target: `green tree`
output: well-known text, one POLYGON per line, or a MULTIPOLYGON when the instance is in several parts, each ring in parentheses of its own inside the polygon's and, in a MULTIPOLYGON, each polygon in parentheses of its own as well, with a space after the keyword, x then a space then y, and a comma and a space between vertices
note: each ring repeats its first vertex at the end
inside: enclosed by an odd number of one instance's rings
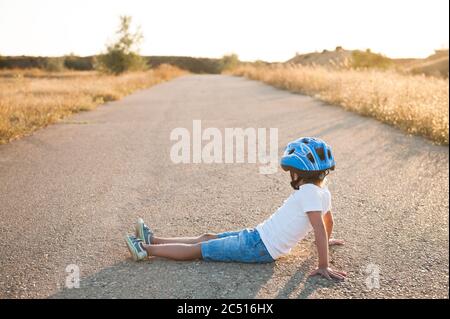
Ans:
POLYGON ((132 33, 130 29, 132 18, 129 16, 120 16, 120 28, 116 31, 117 39, 114 43, 107 45, 107 52, 97 57, 96 62, 96 68, 101 71, 112 73, 117 75, 127 71, 132 71, 143 70, 148 68, 146 60, 138 53, 140 45, 143 39, 143 35, 139 27, 136 32, 132 33))
POLYGON ((240 63, 239 58, 237 54, 228 54, 230 55, 225 55, 221 58, 220 62, 221 66, 221 70, 224 71, 230 70, 236 68, 239 64, 240 63))

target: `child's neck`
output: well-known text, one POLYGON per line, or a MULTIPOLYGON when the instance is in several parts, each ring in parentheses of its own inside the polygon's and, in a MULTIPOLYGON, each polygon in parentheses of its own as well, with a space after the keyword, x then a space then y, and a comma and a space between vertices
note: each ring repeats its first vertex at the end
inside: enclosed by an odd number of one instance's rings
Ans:
POLYGON ((325 181, 319 181, 321 182, 311 183, 304 183, 302 182, 298 185, 299 187, 306 184, 312 184, 321 188, 323 188, 324 182, 325 181))

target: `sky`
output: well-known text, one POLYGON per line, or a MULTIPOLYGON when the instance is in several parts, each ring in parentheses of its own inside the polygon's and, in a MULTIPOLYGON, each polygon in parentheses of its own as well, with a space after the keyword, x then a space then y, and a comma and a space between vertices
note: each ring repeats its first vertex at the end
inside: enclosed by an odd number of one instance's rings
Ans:
POLYGON ((394 58, 409 57, 425 57, 433 53, 434 49, 449 47, 449 0, 221 0, 18 0, 0 0, 0 55, 30 55, 57 56, 72 53, 79 55, 92 55, 105 51, 105 44, 112 40, 121 15, 131 15, 135 26, 140 25, 144 35, 140 53, 146 55, 177 55, 203 57, 220 57, 225 54, 236 53, 243 60, 286 61, 297 53, 304 53, 326 49, 333 50, 337 45, 349 49, 364 49, 368 48, 394 58))

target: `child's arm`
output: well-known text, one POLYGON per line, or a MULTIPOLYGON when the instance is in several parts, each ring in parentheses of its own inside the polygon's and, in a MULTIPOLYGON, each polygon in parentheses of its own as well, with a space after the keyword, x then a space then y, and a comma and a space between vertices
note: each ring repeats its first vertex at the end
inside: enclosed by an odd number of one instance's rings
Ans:
POLYGON ((321 275, 328 279, 334 279, 343 280, 347 274, 345 272, 335 271, 329 267, 328 240, 327 230, 325 226, 324 222, 322 218, 322 214, 319 210, 315 212, 308 212, 307 214, 311 224, 314 230, 315 240, 317 248, 319 260, 318 268, 310 274, 312 276, 317 275, 321 275))
POLYGON ((333 229, 334 221, 333 216, 331 211, 328 211, 323 217, 323 221, 325 225, 326 230, 329 244, 330 246, 335 245, 344 245, 344 240, 336 239, 331 238, 332 233, 333 229))

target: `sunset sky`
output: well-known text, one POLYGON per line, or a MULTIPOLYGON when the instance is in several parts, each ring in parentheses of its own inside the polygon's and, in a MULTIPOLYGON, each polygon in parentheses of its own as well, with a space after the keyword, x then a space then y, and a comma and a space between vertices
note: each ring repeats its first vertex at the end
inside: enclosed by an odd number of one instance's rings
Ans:
POLYGON ((140 49, 143 55, 179 55, 217 57, 233 52, 238 54, 242 60, 284 61, 292 57, 297 52, 303 53, 334 48, 339 45, 349 49, 370 49, 394 57, 426 57, 436 49, 448 47, 449 31, 449 0, 308 0, 261 0, 257 1, 231 0, 108 0, 0 0, 0 55, 38 55, 53 56, 69 54, 86 55, 96 54, 104 50, 106 42, 112 38, 121 14, 132 15, 135 25, 141 25, 145 39, 140 49))

